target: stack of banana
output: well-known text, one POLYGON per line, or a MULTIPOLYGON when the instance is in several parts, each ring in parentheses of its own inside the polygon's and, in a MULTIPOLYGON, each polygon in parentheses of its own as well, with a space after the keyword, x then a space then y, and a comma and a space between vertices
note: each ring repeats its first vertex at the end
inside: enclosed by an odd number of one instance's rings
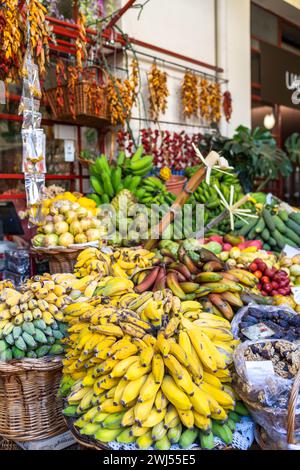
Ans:
POLYGON ((48 275, 40 276, 36 276, 29 280, 21 287, 20 291, 9 287, 4 288, 1 293, 0 300, 0 360, 8 361, 12 359, 20 359, 24 357, 37 358, 50 354, 62 354, 64 350, 60 342, 65 336, 64 313, 63 315, 62 310, 71 300, 68 295, 70 280, 75 279, 73 275, 58 274, 52 276, 48 275))
POLYGON ((229 321, 201 311, 199 302, 182 302, 167 289, 154 293, 145 293, 138 297, 133 291, 133 283, 129 280, 112 278, 107 281, 99 295, 89 302, 79 302, 65 307, 66 319, 69 323, 69 338, 64 340, 66 344, 66 357, 64 361, 64 375, 61 386, 61 394, 67 398, 68 405, 63 412, 67 415, 76 418, 75 425, 82 433, 102 442, 117 441, 121 443, 135 442, 138 448, 145 449, 154 446, 158 449, 169 449, 171 444, 178 443, 186 449, 198 440, 203 448, 214 448, 213 435, 220 437, 228 445, 232 440, 232 432, 239 417, 235 412, 236 398, 230 385, 231 377, 229 367, 232 361, 232 353, 236 344, 231 333, 229 321))
POLYGON ((140 248, 121 248, 105 252, 96 248, 88 248, 79 254, 74 270, 76 277, 82 278, 88 275, 98 275, 107 276, 109 275, 126 278, 130 277, 136 269, 144 269, 152 266, 152 259, 156 256, 153 252, 140 248))

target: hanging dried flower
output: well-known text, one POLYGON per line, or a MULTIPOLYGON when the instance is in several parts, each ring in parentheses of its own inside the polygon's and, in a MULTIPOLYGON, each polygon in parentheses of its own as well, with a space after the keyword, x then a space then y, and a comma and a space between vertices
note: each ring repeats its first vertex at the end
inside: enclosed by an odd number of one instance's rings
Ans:
POLYGON ((136 60, 133 60, 131 66, 132 67, 129 79, 127 78, 123 81, 118 78, 110 78, 107 85, 107 97, 111 119, 111 123, 115 125, 119 124, 124 125, 126 121, 130 116, 133 105, 136 103, 139 84, 138 64, 136 60))
POLYGON ((210 101, 210 119, 212 123, 219 123, 221 119, 221 114, 222 98, 221 87, 219 83, 211 83, 209 86, 209 91, 208 89, 210 101))
POLYGON ((231 122, 230 121, 232 114, 232 97, 230 92, 228 91, 226 91, 223 96, 223 108, 225 116, 227 122, 231 122))
POLYGON ((209 86, 209 82, 205 79, 201 79, 200 84, 200 96, 199 103, 200 113, 201 117, 207 121, 210 119, 210 105, 209 86))
POLYGON ((164 114, 167 108, 167 98, 169 95, 167 84, 167 76, 166 72, 159 70, 155 62, 154 62, 148 75, 148 86, 150 95, 149 99, 150 105, 150 116, 154 121, 158 120, 161 113, 164 114))
POLYGON ((199 99, 198 82, 198 78, 194 73, 190 72, 186 72, 183 81, 181 91, 182 103, 183 111, 183 115, 188 118, 193 116, 196 117, 198 116, 198 105, 199 99))
POLYGON ((30 12, 29 20, 30 18, 31 47, 34 58, 39 67, 39 71, 42 76, 45 72, 45 66, 49 53, 49 45, 48 43, 51 30, 48 23, 45 19, 46 10, 38 0, 30 0, 29 5, 25 2, 20 2, 17 0, 7 0, 1 5, 0 12, 0 79, 7 81, 17 81, 22 75, 22 66, 26 49, 27 41, 27 13, 30 12))

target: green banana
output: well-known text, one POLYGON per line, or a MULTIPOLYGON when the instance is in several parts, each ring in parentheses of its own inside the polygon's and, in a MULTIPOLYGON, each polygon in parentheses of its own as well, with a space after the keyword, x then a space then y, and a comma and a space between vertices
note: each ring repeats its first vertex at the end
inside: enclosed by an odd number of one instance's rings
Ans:
POLYGON ((206 450, 210 450, 214 449, 214 436, 212 432, 211 432, 208 434, 205 433, 201 431, 199 431, 199 435, 200 439, 201 448, 206 450))
POLYGON ((186 449, 190 448, 193 443, 194 443, 198 436, 198 429, 194 428, 195 429, 186 429, 181 435, 179 442, 180 447, 184 449, 186 449))

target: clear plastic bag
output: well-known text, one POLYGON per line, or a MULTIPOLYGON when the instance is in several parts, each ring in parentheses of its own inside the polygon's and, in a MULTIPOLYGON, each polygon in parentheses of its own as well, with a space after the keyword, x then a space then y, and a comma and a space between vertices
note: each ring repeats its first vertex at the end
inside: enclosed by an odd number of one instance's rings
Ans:
POLYGON ((273 326, 274 335, 269 335, 261 336, 261 338, 281 339, 285 339, 289 341, 300 341, 300 316, 292 309, 288 306, 271 306, 265 305, 249 304, 239 310, 232 320, 231 327, 234 337, 243 341, 249 339, 256 340, 260 339, 260 337, 254 338, 249 338, 242 334, 242 329, 244 328, 243 321, 248 313, 258 320, 256 324, 263 323, 271 330, 273 326), (284 335, 272 325, 269 326, 269 321, 272 322, 273 315, 281 314, 282 311, 284 313, 284 317, 287 321, 291 315, 293 319, 289 328, 288 326, 286 335, 284 335), (269 314, 271 318, 265 320, 260 318, 266 314, 269 314))
POLYGON ((43 129, 22 129, 23 149, 23 167, 22 169, 24 173, 46 173, 46 161, 45 157, 46 147, 46 139, 45 134, 43 129))
MULTIPOLYGON (((249 375, 249 368, 246 360, 245 355, 249 346, 256 346, 263 343, 270 343, 275 346, 276 342, 282 344, 283 346, 297 348, 297 345, 283 340, 274 340, 269 339, 261 341, 247 341, 239 345, 236 350, 233 357, 236 372, 234 380, 234 387, 236 392, 247 405, 255 422, 259 424, 266 432, 271 439, 276 440, 283 449, 287 446, 287 413, 291 390, 293 385, 294 379, 286 379, 276 374, 266 373, 263 383, 260 378, 256 383, 255 375, 249 375)), ((296 439, 300 442, 300 402, 299 398, 296 407, 295 430, 296 439)), ((263 364, 260 360, 256 362, 261 362, 261 368, 263 368, 263 364)), ((298 346, 297 353, 300 351, 298 346)), ((298 369, 300 366, 299 360, 298 369)))

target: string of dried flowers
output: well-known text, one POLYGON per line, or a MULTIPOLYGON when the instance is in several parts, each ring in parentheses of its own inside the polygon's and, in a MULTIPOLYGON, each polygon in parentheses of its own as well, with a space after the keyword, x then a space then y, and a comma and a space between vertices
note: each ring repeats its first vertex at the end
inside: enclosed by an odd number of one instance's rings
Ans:
POLYGON ((212 83, 209 85, 210 103, 210 119, 212 123, 219 123, 221 119, 221 114, 222 98, 221 87, 219 83, 212 83))
POLYGON ((232 97, 230 92, 228 91, 226 91, 223 96, 223 109, 227 123, 228 121, 229 123, 232 115, 232 97))
POLYGON ((198 115, 199 89, 198 91, 198 77, 194 73, 186 71, 184 77, 181 89, 181 94, 183 111, 183 115, 188 118, 193 116, 197 117, 198 115))
POLYGON ((200 91, 199 104, 200 114, 202 118, 208 121, 210 117, 210 102, 209 87, 209 83, 206 79, 202 78, 200 82, 200 91))
POLYGON ((130 116, 133 105, 136 104, 139 84, 138 62, 134 59, 131 64, 131 73, 129 79, 127 78, 123 81, 119 78, 109 78, 107 86, 107 97, 111 121, 113 125, 121 124, 123 126, 125 122, 130 116))
POLYGON ((31 46, 33 55, 39 68, 40 76, 45 75, 45 65, 49 55, 49 46, 48 42, 51 31, 49 24, 45 19, 46 10, 38 0, 30 0, 29 5, 23 0, 8 0, 1 5, 0 14, 0 79, 7 82, 16 81, 22 76, 22 65, 26 49, 26 41, 27 31, 26 26, 27 10, 28 8, 30 13, 31 35, 31 46))
POLYGON ((150 96, 149 95, 150 111, 150 116, 154 121, 158 120, 161 113, 164 114, 167 108, 167 98, 169 95, 169 91, 167 85, 167 76, 166 72, 162 72, 157 66, 155 62, 154 62, 148 75, 148 85, 150 96))

